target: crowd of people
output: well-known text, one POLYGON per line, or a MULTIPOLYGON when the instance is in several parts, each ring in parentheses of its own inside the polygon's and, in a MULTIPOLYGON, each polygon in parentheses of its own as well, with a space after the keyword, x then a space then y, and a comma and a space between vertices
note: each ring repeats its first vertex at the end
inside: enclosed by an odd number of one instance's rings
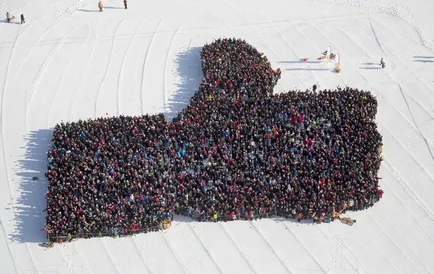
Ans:
POLYGON ((267 58, 242 39, 219 39, 203 47, 201 55, 204 78, 189 104, 170 122, 166 121, 164 115, 124 116, 57 124, 52 139, 52 148, 47 153, 48 164, 47 223, 45 230, 52 235, 123 234, 158 229, 176 214, 187 215, 199 221, 213 221, 257 218, 275 216, 313 220, 320 223, 346 210, 360 210, 371 206, 381 198, 383 192, 379 189, 377 173, 380 168, 382 140, 374 120, 377 110, 377 102, 371 93, 349 88, 333 90, 308 90, 274 94, 273 89, 280 77, 281 71, 272 69, 267 58))

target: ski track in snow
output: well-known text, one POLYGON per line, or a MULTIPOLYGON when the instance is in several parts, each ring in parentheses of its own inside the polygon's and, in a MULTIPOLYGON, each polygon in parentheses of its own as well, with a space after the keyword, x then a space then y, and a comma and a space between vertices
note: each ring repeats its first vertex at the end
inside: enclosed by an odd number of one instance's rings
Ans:
POLYGON ((407 108, 410 114, 410 116, 412 120, 415 127, 423 139, 426 144, 427 148, 433 159, 434 161, 434 157, 430 147, 430 145, 427 140, 427 138, 423 132, 420 129, 416 121, 415 120, 409 105, 407 100, 404 94, 404 92, 402 88, 400 83, 398 83, 398 86, 401 94, 403 98, 406 103, 407 108))
POLYGON ((119 27, 125 19, 124 17, 123 19, 119 21, 115 28, 113 36, 112 41, 111 49, 109 59, 109 63, 105 70, 103 77, 103 79, 101 82, 97 91, 95 102, 94 113, 95 113, 94 116, 95 118, 98 117, 97 106, 98 108, 98 101, 100 94, 102 88, 106 79, 107 75, 112 63, 114 50, 115 46, 116 36, 117 31, 119 27))
MULTIPOLYGON (((5 238, 5 243, 7 247, 8 251, 8 253, 12 261, 12 265, 13 263, 15 273, 18 273, 18 271, 17 269, 15 260, 10 248, 9 244, 5 238)), ((2 220, 0 218, 0 224, 2 231, 3 235, 7 235, 6 231, 3 224, 2 220)), ((5 259, 4 257, 3 259, 5 259)))
MULTIPOLYGON (((6 178, 8 182, 8 188, 11 205, 15 213, 14 201, 14 198, 12 192, 12 188, 11 179, 9 173, 9 169, 7 163, 5 146, 4 139, 4 109, 5 103, 4 96, 6 91, 7 81, 9 73, 10 68, 11 60, 13 56, 15 45, 14 45, 11 51, 11 53, 8 61, 7 64, 6 72, 3 84, 1 98, 0 107, 1 105, 0 122, 0 130, 1 128, 0 134, 1 132, 2 145, 3 163, 5 167, 6 178)), ((20 33, 16 39, 17 41, 22 33, 20 33)))
MULTIPOLYGON (((30 54, 38 42, 48 33, 58 25, 68 19, 68 17, 58 21, 49 28, 44 30, 44 31, 39 37, 32 45, 21 62, 17 70, 15 75, 12 79, 11 83, 14 83, 20 72, 23 66, 31 55, 30 54)), ((31 23, 30 24, 25 30, 26 31, 34 26, 37 26, 36 22, 37 23, 38 23, 44 19, 49 18, 51 18, 49 16, 45 16, 45 17, 39 19, 31 23)), ((19 44, 17 39, 13 42, 13 46, 14 48, 16 44, 19 44)))
POLYGON ((142 107, 141 110, 142 115, 145 113, 144 106, 143 91, 144 93, 144 82, 146 77, 145 76, 145 70, 147 63, 148 62, 146 62, 150 51, 153 44, 154 38, 156 34, 157 32, 158 34, 159 29, 163 22, 163 20, 161 20, 158 25, 154 31, 153 36, 152 34, 151 40, 148 47, 146 51, 145 57, 143 61, 142 71, 142 75, 140 93, 140 99, 142 107))
POLYGON ((172 254, 179 266, 179 269, 182 269, 184 273, 187 273, 186 266, 181 263, 179 256, 174 250, 172 246, 167 238, 165 234, 167 232, 163 231, 162 232, 158 234, 162 237, 164 242, 172 254))
POLYGON ((434 217, 432 213, 426 210, 426 206, 422 205, 422 201, 416 197, 413 191, 409 188, 408 183, 405 179, 399 177, 398 173, 386 159, 384 159, 385 165, 384 169, 395 177, 397 177, 396 180, 405 191, 408 191, 408 193, 411 197, 423 211, 427 218, 431 220, 430 225, 426 226, 421 223, 418 218, 415 218, 413 214, 409 210, 406 206, 392 189, 389 189, 389 192, 398 200, 401 205, 407 212, 411 217, 413 222, 417 223, 420 228, 424 230, 427 235, 434 241, 434 217))
POLYGON ((291 228, 290 229, 284 221, 283 223, 287 230, 296 240, 307 252, 311 258, 315 261, 316 265, 319 269, 321 271, 324 273, 328 273, 328 272, 321 264, 318 260, 313 254, 312 252, 305 244, 295 233, 291 228))
MULTIPOLYGON (((387 158, 383 158, 385 159, 383 160, 386 164, 384 168, 387 169, 387 166, 391 166, 390 167, 396 175, 396 181, 406 190, 406 194, 410 195, 413 201, 416 202, 419 207, 427 216, 427 217, 431 219, 432 223, 434 219, 434 215, 433 212, 430 208, 421 198, 417 193, 406 180, 402 178, 394 167, 389 162, 388 164, 387 158)), ((433 231, 426 231, 429 236, 433 239, 433 235, 434 235, 433 231)), ((383 129, 388 131, 386 127, 385 127, 383 123, 380 123, 383 129)), ((394 138, 397 143, 402 146, 402 145, 398 139, 394 138)), ((415 219, 417 218, 412 217, 415 219)))
POLYGON ((29 244, 28 243, 24 243, 24 244, 26 248, 27 252, 29 255, 34 266, 35 270, 36 273, 40 273, 39 269, 38 271, 38 266, 34 259, 34 257, 32 253, 29 248, 29 244))
POLYGON ((76 101, 77 95, 76 97, 77 92, 81 89, 85 90, 85 87, 83 83, 84 77, 89 71, 90 66, 92 61, 92 57, 93 57, 98 44, 98 35, 96 30, 100 21, 97 21, 97 22, 93 28, 95 36, 94 38, 95 42, 92 49, 91 54, 87 61, 85 66, 83 70, 82 68, 80 79, 81 80, 79 85, 75 88, 73 93, 71 102, 69 104, 69 109, 68 113, 69 113, 68 117, 72 118, 72 113, 73 109, 76 109, 76 101))
MULTIPOLYGON (((57 8, 62 14, 38 14, 25 11, 31 21, 25 25, 4 24, 0 26, 4 37, 0 37, 0 69, 4 71, 0 100, 1 168, 6 170, 0 174, 5 206, 10 201, 12 211, 0 208, 1 234, 5 236, 0 252, 10 272, 49 273, 126 273, 133 269, 148 273, 193 272, 227 273, 234 272, 260 273, 272 269, 279 273, 370 273, 378 271, 393 273, 434 273, 434 203, 431 197, 434 193, 434 113, 431 103, 434 92, 434 85, 429 76, 434 64, 434 54, 426 47, 429 39, 421 36, 420 28, 410 21, 416 35, 408 35, 397 20, 389 16, 390 10, 380 12, 330 3, 326 0, 294 2, 281 0, 269 5, 253 0, 224 1, 231 9, 211 3, 194 4, 195 0, 180 3, 169 0, 170 10, 155 3, 133 3, 128 11, 121 8, 104 9, 104 13, 76 9, 78 1, 64 0, 57 8), (167 112, 166 92, 173 92, 172 81, 184 72, 171 70, 173 58, 179 48, 180 34, 190 37, 189 45, 200 46, 211 41, 213 37, 240 37, 249 41, 269 58, 274 68, 282 68, 282 78, 274 90, 307 89, 315 82, 321 89, 342 85, 371 90, 378 100, 377 120, 384 144, 380 186, 386 191, 383 200, 370 209, 346 214, 357 219, 357 223, 351 227, 339 224, 310 225, 286 221, 245 221, 241 223, 216 223, 178 222, 166 231, 117 239, 78 240, 45 250, 33 242, 16 242, 8 239, 15 228, 13 218, 20 209, 14 201, 20 176, 16 174, 15 161, 25 159, 21 142, 14 142, 42 123, 49 127, 61 117, 70 121, 87 116, 98 117, 102 105, 111 104, 116 115, 130 110, 132 101, 143 115, 157 108, 147 102, 151 99, 163 105, 163 111, 167 112), (332 73, 331 62, 298 62, 302 57, 316 58, 328 44, 341 56, 342 73, 332 73), (385 70, 367 70, 362 63, 379 59, 384 56, 387 66, 385 70), (146 39, 141 50, 140 59, 131 58, 141 39, 146 39), (88 33, 83 37, 69 37, 75 30, 83 32, 86 24, 88 33), (424 64, 411 62, 417 55, 428 61, 424 64), (55 57, 60 55, 71 58, 58 63, 55 57), (69 41, 80 43, 75 46, 62 46, 69 41), (125 90, 134 87, 140 94, 125 90), (136 74, 131 59, 138 64, 136 74), (258 253, 268 260, 257 260, 258 253), (164 22, 169 30, 161 30, 164 22), (38 109, 39 102, 46 109, 38 109), (128 34, 120 33, 129 28, 128 34), (119 39, 127 39, 123 45, 119 39), (103 33, 107 39, 101 40, 103 33)), ((85 0, 80 0, 80 6, 94 8, 95 4, 85 0)), ((51 0, 42 0, 32 6, 50 5, 51 0)), ((407 10, 416 17, 417 10, 407 10)), ((169 96, 176 101, 176 91, 169 96)), ((106 5, 116 6, 113 0, 106 5)))
POLYGON ((104 249, 104 250, 107 254, 110 259, 110 261, 113 265, 116 270, 116 272, 120 274, 122 273, 115 262, 115 259, 114 261, 113 256, 107 247, 106 241, 107 241, 106 237, 104 240, 103 238, 100 242, 102 245, 104 249))
POLYGON ((29 101, 27 104, 26 119, 26 121, 28 121, 29 111, 30 108, 33 100, 38 90, 41 81, 44 77, 48 64, 50 64, 51 60, 58 50, 60 46, 62 41, 71 33, 82 26, 82 24, 81 24, 69 30, 65 35, 64 35, 58 41, 49 54, 46 58, 44 62, 39 70, 36 78, 32 85, 32 90, 29 101))
POLYGON ((137 33, 141 27, 143 23, 148 18, 144 17, 139 24, 134 33, 130 41, 124 56, 122 60, 121 70, 120 71, 118 79, 117 92, 117 115, 121 114, 120 113, 120 100, 121 96, 120 95, 121 85, 123 77, 125 65, 125 61, 130 52, 131 45, 132 45, 135 40, 137 33))
POLYGON ((223 273, 220 266, 218 264, 213 257, 206 246, 205 245, 203 241, 198 235, 194 229, 191 225, 192 224, 186 224, 186 227, 187 225, 189 229, 197 239, 199 242, 203 250, 211 260, 216 268, 218 269, 219 273, 223 273))
MULTIPOLYGON (((412 199, 417 202, 424 211, 430 214, 430 218, 434 216, 433 212, 430 208, 430 207, 425 204, 422 199, 418 196, 417 192, 413 190, 410 184, 407 183, 405 184, 408 190, 410 190, 409 192, 410 196, 412 192, 413 194, 414 192, 415 198, 412 199)), ((396 138, 392 135, 391 134, 392 139, 393 137, 397 143, 404 149, 405 149, 401 142, 396 138)), ((390 130, 383 124, 384 129, 390 132, 390 130)), ((392 169, 394 169, 393 166, 394 165, 391 165, 392 169)), ((418 162, 416 161, 415 161, 414 157, 412 157, 415 162, 418 162)), ((411 153, 410 156, 412 156, 411 153)), ((432 181, 432 178, 431 179, 432 181)))
MULTIPOLYGON (((379 222, 370 212, 369 214, 372 218, 376 224, 380 229, 393 244, 405 258, 409 258, 404 250, 400 247, 389 233, 379 222)), ((411 268, 416 269, 418 269, 417 268, 413 260, 414 259, 410 259, 413 267, 411 268)), ((400 273, 401 272, 402 274, 402 269, 398 269, 400 273)), ((392 260, 389 258, 390 261, 394 261, 392 260)))
POLYGON ((83 260, 84 264, 84 265, 89 273, 93 273, 93 272, 90 267, 87 261, 87 258, 85 258, 77 247, 77 244, 76 243, 72 243, 73 247, 72 246, 74 253, 72 254, 76 254, 83 260))
POLYGON ((226 224, 220 223, 219 224, 223 229, 225 233, 233 244, 238 250, 253 272, 254 273, 259 273, 250 260, 248 260, 245 254, 245 253, 239 245, 238 245, 233 236, 228 230, 225 225, 226 224))
POLYGON ((137 236, 131 236, 132 237, 128 237, 131 239, 132 243, 135 247, 140 256, 141 259, 148 273, 153 273, 149 267, 148 263, 141 249, 142 248, 139 248, 137 244, 134 240, 135 239, 133 238, 137 236))
MULTIPOLYGON (((387 231, 379 222, 371 213, 369 213, 371 217, 384 234, 386 234, 387 237, 407 259, 409 257, 404 251, 396 242, 393 238, 387 231)), ((424 203, 419 199, 421 198, 416 198, 412 197, 415 202, 423 209, 423 206, 420 205, 420 203, 424 203)), ((393 260, 388 257, 387 258, 391 265, 394 265, 393 260)), ((429 237, 430 235, 431 239, 432 237, 429 232, 424 228, 423 228, 429 237)), ((415 265, 414 261, 412 260, 413 267, 416 268, 415 265)), ((395 269, 398 271, 402 273, 402 269, 395 269)), ((414 254, 413 249, 409 248, 412 253, 414 254)), ((406 190, 410 190, 409 192, 411 196, 411 190, 407 188, 406 190)), ((381 124, 383 126, 383 130, 385 130, 384 126, 385 125, 381 124)), ((425 265, 424 264, 424 268, 427 269, 425 265)), ((387 163, 386 159, 383 160, 387 163)), ((406 183, 407 187, 409 187, 408 183, 407 185, 406 183)), ((398 140, 395 141, 399 142, 398 140)))
MULTIPOLYGON (((338 246, 338 244, 337 243, 336 249, 341 251, 342 253, 344 252, 343 248, 347 249, 347 250, 351 256, 356 262, 356 265, 354 265, 352 261, 344 254, 342 254, 343 256, 351 265, 355 270, 356 273, 360 273, 359 268, 360 265, 365 271, 365 273, 368 273, 367 269, 363 266, 354 254, 345 242, 344 239, 341 239, 337 237, 334 237, 333 240, 338 241, 342 243, 342 246, 338 246)), ((327 237, 325 238, 331 238, 331 237, 328 233, 324 232, 324 229, 320 227, 319 226, 319 230, 327 237)))
POLYGON ((386 53, 385 53, 379 40, 374 28, 372 24, 371 18, 369 18, 369 22, 372 32, 379 47, 383 54, 386 55, 386 53))
POLYGON ((249 222, 255 230, 257 232, 267 245, 275 256, 279 259, 279 261, 284 268, 286 268, 286 269, 288 273, 292 273, 292 272, 279 255, 273 247, 268 241, 262 233, 257 227, 255 223, 251 221, 249 222))
POLYGON ((69 69, 75 60, 75 59, 81 51, 81 50, 87 43, 90 37, 90 26, 88 22, 87 26, 88 28, 88 32, 86 40, 84 42, 76 52, 68 63, 62 75, 56 90, 55 94, 51 100, 50 98, 49 111, 47 125, 48 129, 51 125, 51 122, 50 124, 51 118, 51 113, 53 105, 53 103, 57 97, 59 92, 60 87, 62 87, 62 84, 69 69))
POLYGON ((64 261, 64 265, 63 265, 67 270, 68 273, 71 273, 72 265, 73 261, 72 263, 72 260, 70 255, 67 259, 63 250, 63 248, 59 248, 59 252, 61 255, 64 261))

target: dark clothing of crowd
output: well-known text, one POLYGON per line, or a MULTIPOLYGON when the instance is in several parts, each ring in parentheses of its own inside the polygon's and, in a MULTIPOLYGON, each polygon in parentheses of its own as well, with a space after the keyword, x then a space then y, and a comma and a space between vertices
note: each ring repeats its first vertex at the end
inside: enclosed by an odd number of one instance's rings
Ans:
POLYGON ((320 222, 338 212, 349 210, 361 210, 373 205, 381 196, 377 174, 380 166, 381 136, 374 121, 377 109, 377 102, 371 93, 349 88, 335 90, 309 91, 293 91, 275 95, 272 90, 280 77, 280 70, 274 71, 265 56, 243 40, 235 39, 220 39, 203 47, 201 54, 204 78, 189 104, 168 124, 162 114, 153 116, 104 118, 60 124, 54 128, 51 151, 47 152, 49 189, 47 193, 47 232, 58 235, 80 235, 85 233, 126 234, 158 227, 175 213, 186 215, 201 221, 214 221, 276 216, 313 220, 320 222))

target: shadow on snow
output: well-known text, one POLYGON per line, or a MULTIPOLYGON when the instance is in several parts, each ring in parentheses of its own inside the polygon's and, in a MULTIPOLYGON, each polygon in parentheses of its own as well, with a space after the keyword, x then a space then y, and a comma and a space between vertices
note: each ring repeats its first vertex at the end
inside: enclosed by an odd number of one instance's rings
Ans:
POLYGON ((23 137, 26 141, 26 149, 22 159, 17 162, 15 166, 16 173, 19 179, 18 186, 20 195, 15 201, 15 216, 16 230, 9 236, 13 241, 22 242, 43 242, 47 239, 45 232, 41 230, 45 225, 45 212, 42 211, 46 208, 45 194, 47 191, 47 181, 45 175, 47 169, 46 152, 48 151, 53 129, 43 129, 34 131, 23 137))
POLYGON ((318 63, 322 63, 324 61, 308 61, 300 60, 298 61, 279 61, 276 63, 283 64, 292 64, 307 63, 313 64, 316 63, 314 64, 318 63))
POLYGON ((359 67, 359 69, 376 70, 384 69, 381 67, 374 67, 370 66, 372 67, 359 67))
POLYGON ((2 19, 1 21, 0 19, 0 23, 13 24, 20 24, 22 23, 17 21, 13 21, 7 22, 7 20, 6 19, 2 19))
MULTIPOLYGON (((95 9, 77 9, 77 11, 84 12, 99 12, 99 8, 95 9)), ((123 7, 115 7, 109 6, 111 7, 103 7, 103 11, 105 9, 126 9, 123 7)))
POLYGON ((414 62, 427 63, 433 63, 434 61, 434 60, 414 60, 414 62))
POLYGON ((189 104, 191 98, 198 89, 201 82, 204 76, 202 72, 200 55, 201 47, 193 47, 185 51, 177 54, 176 63, 176 67, 177 73, 181 78, 177 86, 177 90, 174 95, 167 100, 167 106, 166 104, 168 110, 165 114, 166 119, 170 121, 185 107, 189 104))
POLYGON ((335 69, 327 68, 288 68, 283 70, 288 71, 331 71, 335 69))
POLYGON ((81 9, 77 9, 77 11, 84 12, 99 12, 99 10, 95 9, 95 10, 81 9))

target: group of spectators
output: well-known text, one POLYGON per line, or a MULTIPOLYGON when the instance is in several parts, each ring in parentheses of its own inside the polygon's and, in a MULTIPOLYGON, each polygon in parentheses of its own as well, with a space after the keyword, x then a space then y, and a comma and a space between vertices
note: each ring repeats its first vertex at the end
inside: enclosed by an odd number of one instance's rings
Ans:
POLYGON ((244 40, 236 39, 219 39, 203 47, 201 55, 204 78, 189 104, 171 122, 167 122, 162 114, 133 117, 124 116, 57 124, 52 139, 52 148, 47 153, 48 164, 47 223, 45 230, 52 235, 125 234, 162 228, 162 224, 172 219, 174 213, 186 215, 200 221, 216 221, 281 216, 322 222, 346 210, 361 210, 373 205, 383 195, 378 186, 378 172, 381 160, 381 136, 374 121, 377 109, 377 102, 371 93, 350 88, 318 91, 310 90, 273 94, 273 88, 280 77, 280 70, 273 70, 267 58, 244 40))

